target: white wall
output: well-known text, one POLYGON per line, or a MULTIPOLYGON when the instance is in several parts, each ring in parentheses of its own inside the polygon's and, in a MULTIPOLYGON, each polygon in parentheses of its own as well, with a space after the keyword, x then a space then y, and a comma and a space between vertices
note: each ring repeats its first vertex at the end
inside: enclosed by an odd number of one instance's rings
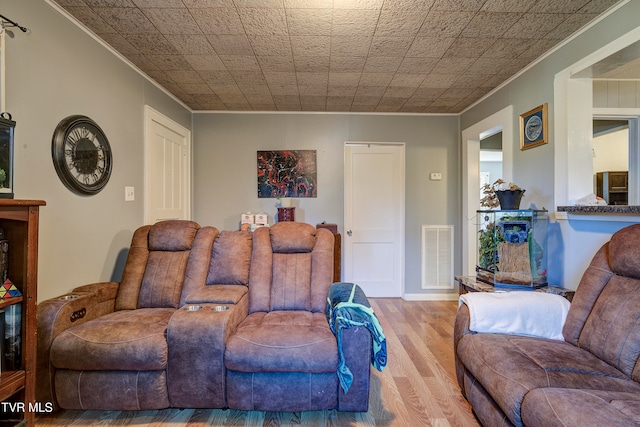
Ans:
POLYGON ((494 182, 498 179, 502 178, 502 161, 480 161, 480 172, 489 172, 489 182, 490 184, 494 182))
POLYGON ((133 231, 143 223, 143 105, 148 104, 186 127, 191 128, 190 112, 153 85, 42 0, 0 0, 0 13, 31 29, 30 35, 14 30, 15 38, 6 38, 6 109, 17 123, 15 134, 15 199, 44 199, 48 204, 41 208, 39 243, 39 301, 55 296, 87 283, 120 279, 124 259, 133 231), (109 139, 113 154, 113 170, 110 181, 102 192, 92 197, 78 196, 66 189, 57 177, 51 158, 51 141, 54 129, 60 120, 71 114, 86 114, 100 125, 109 139), (124 202, 124 186, 135 186, 136 202, 124 202))
POLYGON ((616 81, 601 80, 593 82, 593 106, 596 108, 640 108, 640 81, 616 81))
POLYGON ((627 171, 629 168, 629 130, 626 128, 617 131, 604 134, 593 138, 593 149, 594 155, 593 159, 594 173, 606 171, 627 171))
MULTIPOLYGON (((455 225, 456 248, 460 247, 459 223, 460 219, 458 123, 458 116, 383 115, 375 114, 195 113, 194 118, 194 219, 203 224, 211 224, 221 229, 238 229, 241 214, 247 210, 267 212, 273 222, 275 199, 258 199, 257 194, 257 167, 256 154, 257 150, 317 149, 318 179, 318 197, 313 199, 294 199, 296 220, 316 224, 323 221, 339 224, 339 231, 343 233, 343 207, 344 141, 401 142, 406 143, 406 178, 405 293, 417 298, 430 292, 421 289, 421 225, 455 225), (429 172, 442 172, 443 181, 429 181, 429 172)), ((460 251, 458 248, 455 261, 456 271, 460 268, 460 251)))

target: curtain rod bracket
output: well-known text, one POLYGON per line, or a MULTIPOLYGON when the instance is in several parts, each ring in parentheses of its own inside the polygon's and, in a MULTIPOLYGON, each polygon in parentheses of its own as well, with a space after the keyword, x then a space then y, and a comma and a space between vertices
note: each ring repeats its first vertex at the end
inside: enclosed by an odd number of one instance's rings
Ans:
MULTIPOLYGON (((2 30, 13 27, 20 29, 23 33, 30 34, 30 30, 27 28, 18 24, 18 23, 0 14, 0 26, 2 30)), ((13 33, 7 30, 8 35, 13 38, 13 33)))

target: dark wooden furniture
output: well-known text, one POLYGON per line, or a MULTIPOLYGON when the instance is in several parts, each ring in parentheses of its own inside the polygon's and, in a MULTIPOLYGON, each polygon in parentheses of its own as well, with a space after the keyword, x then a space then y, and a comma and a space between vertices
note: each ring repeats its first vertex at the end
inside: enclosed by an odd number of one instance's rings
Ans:
POLYGON ((333 282, 341 282, 341 235, 338 231, 337 224, 330 224, 322 223, 316 225, 316 228, 326 228, 334 234, 334 271, 333 282))
POLYGON ((605 199, 609 205, 628 205, 628 172, 624 171, 608 171, 606 172, 600 172, 596 174, 596 195, 605 199))
MULTIPOLYGON (((459 294, 461 295, 468 292, 496 292, 496 289, 493 285, 477 280, 475 276, 456 276, 455 279, 459 285, 459 294)), ((534 291, 557 294, 562 296, 571 301, 576 291, 574 291, 554 285, 549 285, 538 288, 534 291)), ((506 292, 516 290, 520 289, 498 288, 497 292, 506 292)), ((527 290, 526 288, 521 290, 527 290)))
POLYGON ((24 403, 15 413, 7 414, 5 410, 0 412, 0 416, 21 420, 19 425, 34 425, 37 407, 35 399, 36 330, 37 281, 38 263, 38 235, 39 207, 47 204, 40 200, 24 200, 0 199, 0 227, 9 243, 8 262, 8 277, 21 292, 22 296, 0 300, 0 310, 14 304, 22 304, 21 364, 19 370, 3 371, 0 375, 0 401, 24 403))
POLYGON ((341 234, 338 233, 334 233, 334 282, 341 282, 341 234))

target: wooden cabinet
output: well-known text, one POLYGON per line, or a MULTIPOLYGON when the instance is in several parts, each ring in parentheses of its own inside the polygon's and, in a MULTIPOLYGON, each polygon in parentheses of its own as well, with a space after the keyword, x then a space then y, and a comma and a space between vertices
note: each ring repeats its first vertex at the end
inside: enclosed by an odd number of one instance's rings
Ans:
POLYGON ((609 205, 628 205, 628 172, 624 171, 608 171, 606 172, 600 172, 596 174, 596 195, 606 200, 609 205))
POLYGON ((341 236, 338 232, 337 224, 330 224, 322 223, 316 225, 316 228, 323 228, 327 229, 333 233, 334 237, 334 271, 333 282, 341 282, 341 256, 342 258, 341 249, 342 247, 341 236))
POLYGON ((0 309, 5 310, 13 304, 21 304, 21 359, 17 370, 3 370, 0 374, 0 400, 3 404, 0 413, 0 419, 17 419, 20 425, 34 425, 37 406, 35 399, 36 332, 37 279, 38 263, 38 235, 39 207, 46 204, 42 200, 24 200, 0 199, 0 227, 9 243, 8 258, 8 277, 23 295, 0 300, 0 309))
POLYGON ((333 277, 334 282, 341 282, 341 249, 342 245, 341 240, 341 235, 338 233, 334 233, 334 279, 333 277))

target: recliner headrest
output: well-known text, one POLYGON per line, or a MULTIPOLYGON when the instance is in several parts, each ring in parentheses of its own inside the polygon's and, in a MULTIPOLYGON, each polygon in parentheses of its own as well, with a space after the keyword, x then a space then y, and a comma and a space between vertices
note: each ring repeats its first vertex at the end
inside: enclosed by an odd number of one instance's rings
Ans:
POLYGON ((609 245, 609 261, 612 271, 619 275, 636 279, 640 279, 640 263, 637 262, 640 258, 640 224, 634 224, 618 231, 612 235, 609 245))
POLYGON ((316 239, 316 229, 310 224, 299 222, 279 222, 270 227, 270 232, 272 249, 274 253, 307 253, 312 251, 315 245, 316 239))
POLYGON ((151 228, 149 232, 149 250, 154 251, 181 251, 190 250, 196 234, 200 227, 198 223, 192 221, 182 220, 169 220, 156 223, 151 228))

